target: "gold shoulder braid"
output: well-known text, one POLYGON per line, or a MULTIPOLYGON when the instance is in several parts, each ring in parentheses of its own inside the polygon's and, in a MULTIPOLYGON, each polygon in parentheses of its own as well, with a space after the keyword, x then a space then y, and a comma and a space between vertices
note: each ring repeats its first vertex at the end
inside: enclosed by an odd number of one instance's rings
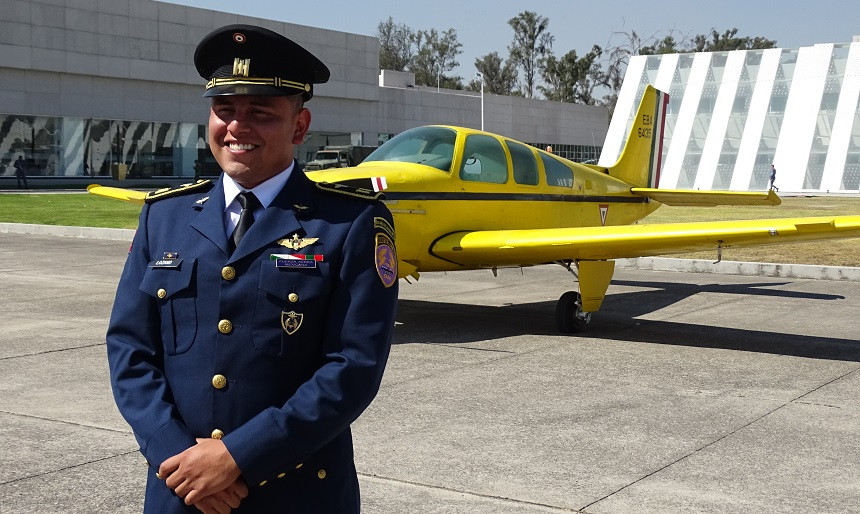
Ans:
POLYGON ((379 217, 374 217, 374 227, 376 230, 380 230, 387 234, 393 242, 395 239, 395 232, 394 228, 385 218, 379 217))
POLYGON ((350 186, 339 183, 318 182, 315 183, 317 188, 323 191, 351 196, 369 200, 382 200, 385 195, 381 192, 374 192, 373 190, 364 188, 350 186))
POLYGON ((193 183, 185 184, 171 188, 164 188, 148 193, 145 199, 145 203, 149 204, 159 200, 183 195, 194 192, 205 192, 212 188, 214 185, 211 180, 206 179, 202 179, 193 183))

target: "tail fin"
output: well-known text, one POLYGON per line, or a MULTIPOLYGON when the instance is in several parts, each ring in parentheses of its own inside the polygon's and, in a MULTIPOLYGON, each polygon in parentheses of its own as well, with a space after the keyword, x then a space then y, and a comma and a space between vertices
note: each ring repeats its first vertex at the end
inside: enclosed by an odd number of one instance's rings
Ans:
POLYGON ((666 109, 668 105, 669 95, 648 85, 645 90, 625 145, 618 160, 609 170, 609 174, 636 187, 658 188, 659 179, 662 162, 663 136, 666 109))

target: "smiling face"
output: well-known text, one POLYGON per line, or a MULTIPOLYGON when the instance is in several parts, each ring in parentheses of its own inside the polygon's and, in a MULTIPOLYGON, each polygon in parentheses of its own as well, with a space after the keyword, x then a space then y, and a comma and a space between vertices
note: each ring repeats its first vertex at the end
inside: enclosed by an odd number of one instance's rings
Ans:
POLYGON ((302 142, 309 126, 311 116, 309 111, 301 106, 301 101, 298 97, 276 96, 234 96, 217 96, 212 98, 209 121, 209 143, 212 153, 224 172, 245 188, 252 188, 288 168, 293 160, 294 146, 302 142))

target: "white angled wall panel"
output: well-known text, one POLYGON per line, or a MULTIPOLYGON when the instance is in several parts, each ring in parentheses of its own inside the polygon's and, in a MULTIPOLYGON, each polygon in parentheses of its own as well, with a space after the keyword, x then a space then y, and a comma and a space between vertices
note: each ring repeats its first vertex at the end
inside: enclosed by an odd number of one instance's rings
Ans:
POLYGON ((860 42, 855 42, 850 45, 846 66, 844 78, 840 92, 837 109, 820 188, 823 191, 836 191, 842 189, 842 182, 852 129, 858 107, 858 97, 860 97, 860 42))
POLYGON ((763 51, 740 146, 730 187, 731 190, 743 191, 748 189, 750 183, 765 120, 768 110, 782 50, 777 48, 763 51))
POLYGON ((777 171, 777 183, 781 189, 792 191, 802 191, 811 147, 831 57, 834 44, 823 44, 799 49, 797 61, 792 80, 774 160, 777 171))
POLYGON ((731 114, 745 58, 746 51, 734 51, 728 53, 721 81, 718 85, 718 91, 706 140, 694 185, 694 189, 711 189, 723 147, 729 118, 731 114))
POLYGON ((711 60, 712 53, 697 53, 694 58, 683 100, 680 107, 674 129, 671 135, 668 152, 661 176, 659 187, 669 189, 676 187, 687 148, 694 121, 698 108, 711 60))
POLYGON ((628 121, 637 107, 633 104, 640 95, 639 86, 648 56, 635 56, 630 59, 618 97, 614 113, 612 117, 598 163, 601 166, 608 167, 613 165, 617 160, 621 151, 622 144, 626 138, 626 133, 628 121))
POLYGON ((675 71, 679 60, 680 54, 667 54, 660 60, 660 64, 656 78, 653 86, 657 89, 664 92, 668 92, 671 86, 675 71))

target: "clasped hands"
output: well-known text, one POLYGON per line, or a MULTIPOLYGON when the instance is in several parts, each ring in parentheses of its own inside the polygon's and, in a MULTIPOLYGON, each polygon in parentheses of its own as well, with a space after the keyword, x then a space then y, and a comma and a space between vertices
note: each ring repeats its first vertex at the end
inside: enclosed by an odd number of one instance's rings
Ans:
POLYGON ((240 469, 222 441, 214 439, 206 439, 198 438, 196 445, 164 461, 159 468, 158 474, 173 491, 188 505, 193 505, 206 514, 226 514, 238 506, 248 494, 248 487, 240 477, 240 469))

